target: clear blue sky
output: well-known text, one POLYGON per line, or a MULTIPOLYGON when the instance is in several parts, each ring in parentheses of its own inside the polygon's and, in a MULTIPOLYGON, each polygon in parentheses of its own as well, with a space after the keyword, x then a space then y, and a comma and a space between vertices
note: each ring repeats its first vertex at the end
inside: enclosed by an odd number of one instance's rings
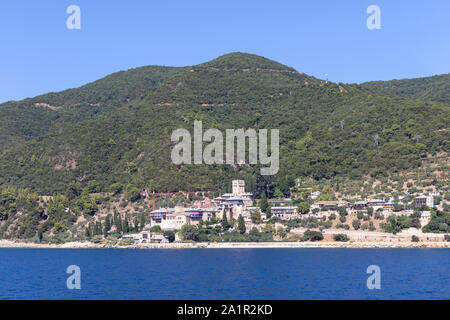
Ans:
POLYGON ((341 0, 294 0, 290 1, 240 0, 138 1, 66 0, 2 0, 0 7, 0 102, 22 99, 44 93, 82 85, 114 72, 144 65, 160 65, 181 66, 201 63, 226 53, 237 51, 253 53, 267 57, 319 78, 324 78, 327 73, 329 80, 336 82, 357 82, 426 76, 450 72, 450 0, 341 0), (66 29, 66 7, 76 3, 81 9, 81 30, 66 29), (375 4, 381 8, 381 30, 370 30, 366 28, 367 6, 375 4))

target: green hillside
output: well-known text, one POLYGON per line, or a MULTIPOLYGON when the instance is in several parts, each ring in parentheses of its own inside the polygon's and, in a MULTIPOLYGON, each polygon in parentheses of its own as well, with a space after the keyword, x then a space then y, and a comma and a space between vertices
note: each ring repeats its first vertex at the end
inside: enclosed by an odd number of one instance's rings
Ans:
POLYGON ((147 92, 183 68, 148 66, 115 73, 101 79, 78 88, 65 90, 57 93, 50 93, 19 101, 11 101, 0 105, 0 139, 5 142, 0 145, 0 151, 33 139, 40 138, 53 131, 57 131, 70 124, 96 117, 99 114, 111 110, 124 103, 145 96, 147 92))
POLYGON ((362 82, 361 87, 372 91, 384 94, 391 94, 400 96, 410 98, 440 102, 450 104, 450 73, 447 74, 437 75, 429 77, 425 77, 412 79, 408 79, 385 81, 375 81, 363 83, 362 82))
POLYGON ((71 182, 79 181, 83 186, 94 180, 99 183, 99 190, 108 190, 114 182, 129 183, 144 189, 152 179, 160 191, 197 190, 225 190, 233 178, 240 177, 246 180, 250 189, 257 194, 264 188, 270 192, 276 185, 286 193, 297 177, 311 177, 315 179, 328 179, 336 176, 361 177, 366 175, 381 176, 419 166, 423 155, 449 150, 450 105, 371 92, 357 85, 340 85, 319 80, 262 57, 240 53, 232 53, 200 65, 176 69, 149 67, 119 73, 80 88, 46 95, 21 102, 10 103, 13 109, 27 109, 23 116, 8 116, 15 121, 9 124, 13 130, 2 133, 10 136, 8 146, 0 155, 0 185, 27 188, 41 194, 65 192, 71 182), (258 166, 198 165, 173 165, 169 157, 174 144, 170 139, 172 131, 181 127, 192 131, 195 119, 203 121, 204 128, 213 127, 221 130, 242 128, 269 129, 280 129, 280 172, 275 176, 260 176, 258 166), (62 108, 54 110, 42 106, 38 118, 34 119, 27 107, 37 112, 32 104, 38 102, 62 108), (26 132, 24 122, 29 116, 35 125, 26 132), (39 127, 51 122, 47 130, 39 127))

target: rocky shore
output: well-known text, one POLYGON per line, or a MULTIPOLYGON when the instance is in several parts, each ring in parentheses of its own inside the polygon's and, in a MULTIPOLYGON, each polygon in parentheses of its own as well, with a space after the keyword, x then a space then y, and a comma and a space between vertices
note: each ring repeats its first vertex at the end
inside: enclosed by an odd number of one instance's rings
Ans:
POLYGON ((249 242, 219 243, 166 243, 162 244, 156 243, 147 243, 135 244, 127 246, 123 246, 104 244, 98 244, 90 242, 71 242, 63 244, 50 244, 28 243, 4 240, 0 240, 0 248, 36 248, 75 249, 114 248, 118 249, 122 248, 135 249, 182 249, 205 248, 213 249, 236 248, 450 248, 450 242, 437 241, 421 242, 375 242, 359 241, 337 242, 316 241, 314 242, 249 242))

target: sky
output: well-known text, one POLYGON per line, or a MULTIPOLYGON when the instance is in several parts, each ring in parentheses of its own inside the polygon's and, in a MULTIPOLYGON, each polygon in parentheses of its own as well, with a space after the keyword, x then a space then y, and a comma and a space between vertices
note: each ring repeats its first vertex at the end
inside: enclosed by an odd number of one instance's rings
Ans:
POLYGON ((278 1, 254 0, 191 0, 187 1, 119 0, 42 0, 38 1, 20 0, 1 0, 0 9, 0 102, 20 99, 80 86, 118 71, 146 65, 186 66, 205 62, 227 53, 239 51, 261 55, 313 76, 335 82, 356 83, 367 81, 420 77, 450 72, 450 1, 446 0, 307 0, 278 1), (71 4, 80 7, 80 29, 68 29, 66 22, 71 15, 65 11, 71 4), (380 7, 380 29, 369 29, 366 22, 371 15, 365 11, 371 4, 380 7))

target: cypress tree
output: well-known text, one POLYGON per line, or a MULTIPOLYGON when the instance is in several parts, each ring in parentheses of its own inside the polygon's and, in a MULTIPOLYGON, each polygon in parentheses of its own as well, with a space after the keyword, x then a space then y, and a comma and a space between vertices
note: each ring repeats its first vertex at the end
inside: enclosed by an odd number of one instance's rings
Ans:
POLYGON ((140 219, 140 230, 143 230, 145 226, 145 216, 142 212, 139 217, 140 219))
POLYGON ((140 231, 139 230, 139 226, 138 217, 136 216, 134 220, 134 225, 133 229, 134 228, 133 230, 136 232, 140 231))
POLYGON ((109 214, 106 216, 104 228, 105 232, 106 235, 110 230, 111 228, 111 215, 109 214))
POLYGON ((238 223, 238 229, 239 233, 244 234, 246 232, 246 228, 244 219, 241 214, 240 216, 239 214, 238 223))
POLYGON ((260 208, 263 213, 267 213, 268 205, 268 203, 266 193, 267 192, 263 191, 260 203, 260 208))
POLYGON ((120 217, 121 216, 118 216, 117 221, 116 228, 117 226, 117 231, 120 233, 122 233, 122 221, 120 217))

